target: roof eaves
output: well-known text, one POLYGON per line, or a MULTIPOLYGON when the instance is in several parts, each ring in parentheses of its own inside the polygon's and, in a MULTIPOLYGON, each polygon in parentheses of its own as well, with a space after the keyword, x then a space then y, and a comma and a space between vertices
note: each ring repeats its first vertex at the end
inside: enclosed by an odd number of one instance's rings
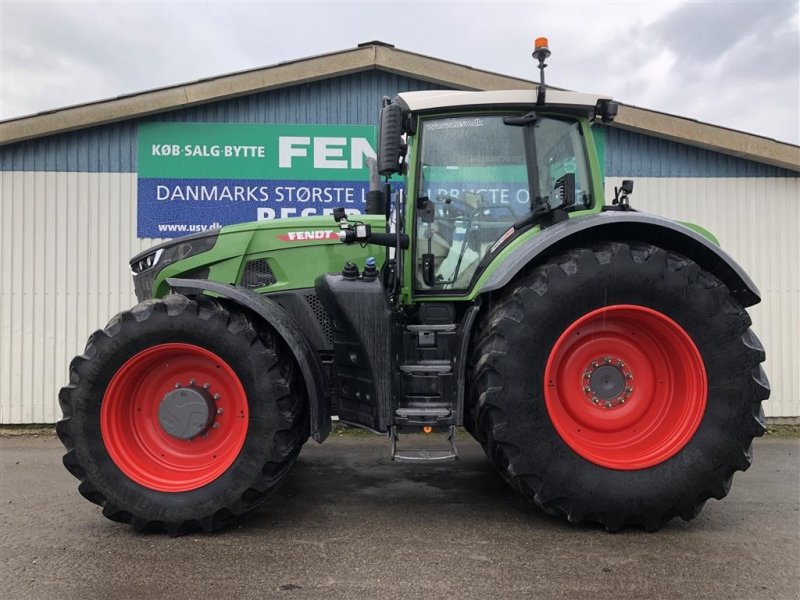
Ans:
POLYGON ((375 46, 376 59, 375 64, 377 68, 398 74, 467 91, 473 90, 534 89, 537 83, 525 79, 499 74, 420 54, 383 46, 375 46))
POLYGON ((198 104, 220 100, 367 70, 375 66, 375 47, 362 47, 220 76, 178 85, 65 108, 0 122, 0 145, 81 129, 183 108, 198 104))
POLYGON ((620 104, 619 111, 614 123, 615 127, 698 147, 786 169, 800 172, 800 147, 792 144, 683 117, 624 104, 620 104))

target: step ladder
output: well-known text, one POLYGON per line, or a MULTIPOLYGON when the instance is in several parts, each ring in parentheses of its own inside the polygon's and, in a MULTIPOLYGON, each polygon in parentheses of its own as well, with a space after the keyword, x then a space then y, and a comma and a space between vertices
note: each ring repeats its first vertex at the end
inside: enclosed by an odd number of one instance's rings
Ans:
POLYGON ((447 431, 447 440, 449 443, 449 449, 440 450, 420 449, 416 449, 398 450, 398 435, 396 426, 392 426, 389 433, 391 441, 391 460, 399 462, 417 463, 424 462, 444 462, 453 461, 458 459, 458 454, 455 442, 456 430, 456 426, 450 426, 447 431))
POLYGON ((436 360, 423 363, 413 363, 399 365, 404 395, 397 400, 394 413, 395 425, 404 430, 416 427, 431 426, 438 429, 455 423, 454 412, 450 393, 453 377, 453 369, 450 361, 436 360))

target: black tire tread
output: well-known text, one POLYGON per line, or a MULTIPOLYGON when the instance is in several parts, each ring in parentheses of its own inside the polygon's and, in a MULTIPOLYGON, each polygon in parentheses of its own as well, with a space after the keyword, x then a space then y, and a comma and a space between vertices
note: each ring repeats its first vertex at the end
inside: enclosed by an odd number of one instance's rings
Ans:
POLYGON ((67 450, 62 463, 80 482, 78 490, 87 500, 101 506, 103 515, 115 522, 131 524, 137 532, 164 531, 171 535, 180 535, 199 530, 208 532, 229 526, 246 513, 261 505, 286 477, 308 435, 308 428, 305 397, 297 397, 305 392, 296 364, 275 333, 265 324, 253 321, 248 315, 223 301, 202 296, 191 299, 175 293, 160 299, 150 299, 114 316, 104 328, 90 335, 83 353, 72 360, 69 369, 69 383, 59 391, 59 402, 64 417, 56 424, 57 435, 67 450), (264 369, 272 375, 280 394, 276 400, 283 407, 279 412, 283 421, 275 436, 281 436, 281 452, 263 464, 259 475, 235 501, 197 518, 174 521, 157 520, 138 516, 125 507, 115 504, 88 473, 76 441, 77 432, 73 428, 73 416, 83 382, 96 377, 98 368, 94 363, 99 351, 124 332, 125 324, 146 322, 158 313, 170 320, 189 313, 201 322, 221 321, 232 335, 242 338, 252 351, 259 353, 264 369))
POLYGON ((752 439, 765 433, 765 421, 761 402, 769 397, 769 385, 761 365, 765 357, 764 349, 750 327, 750 319, 746 312, 732 297, 724 284, 685 257, 666 252, 649 244, 609 241, 566 251, 542 264, 531 266, 496 298, 492 298, 489 310, 484 313, 473 336, 470 363, 469 397, 466 403, 468 411, 465 424, 470 433, 479 441, 499 472, 512 487, 531 499, 540 509, 551 515, 563 515, 572 523, 599 523, 610 533, 632 524, 653 532, 676 515, 687 521, 697 516, 708 498, 722 499, 728 493, 734 472, 747 469, 752 461, 752 439), (628 260, 632 266, 660 259, 671 272, 686 271, 689 278, 712 294, 722 311, 734 316, 738 324, 740 343, 737 352, 747 357, 751 403, 744 412, 731 415, 731 423, 736 425, 738 452, 731 453, 726 464, 715 471, 705 487, 688 500, 656 512, 593 511, 574 498, 551 486, 545 474, 524 468, 522 457, 525 451, 508 431, 507 396, 503 391, 511 382, 504 381, 498 366, 500 361, 508 360, 525 314, 525 304, 545 295, 565 278, 574 276, 587 261, 606 264, 613 260, 628 260))

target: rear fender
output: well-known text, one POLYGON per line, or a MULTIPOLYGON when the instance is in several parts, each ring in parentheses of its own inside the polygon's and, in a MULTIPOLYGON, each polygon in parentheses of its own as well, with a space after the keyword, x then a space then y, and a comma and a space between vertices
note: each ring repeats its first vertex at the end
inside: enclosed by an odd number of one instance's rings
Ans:
POLYGON ((700 267, 716 276, 730 289, 733 296, 745 307, 757 304, 760 300, 760 293, 754 283, 744 270, 723 250, 701 234, 677 222, 655 215, 637 212, 607 211, 587 216, 570 219, 549 227, 526 241, 501 259, 481 288, 480 293, 490 292, 504 287, 527 265, 549 253, 599 240, 634 240, 653 244, 664 249, 678 253, 696 262, 700 267))
POLYGON ((301 371, 307 391, 309 406, 310 433, 314 440, 320 443, 327 437, 331 429, 330 408, 322 368, 316 353, 311 347, 302 329, 284 308, 265 296, 255 293, 244 287, 203 280, 168 278, 166 283, 176 292, 187 295, 195 295, 209 292, 227 299, 255 313, 274 329, 292 352, 301 371))

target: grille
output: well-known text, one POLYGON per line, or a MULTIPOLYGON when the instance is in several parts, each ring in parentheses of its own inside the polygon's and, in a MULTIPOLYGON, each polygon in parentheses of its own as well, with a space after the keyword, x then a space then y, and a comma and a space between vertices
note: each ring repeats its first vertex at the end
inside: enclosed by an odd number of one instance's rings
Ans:
POLYGON ((138 302, 142 302, 147 299, 151 298, 152 294, 152 288, 154 281, 154 276, 152 271, 141 274, 133 275, 134 288, 135 294, 138 302))
POLYGON ((329 347, 333 347, 333 329, 330 317, 324 307, 315 294, 309 294, 304 297, 309 304, 324 334, 329 347))
POLYGON ((252 289, 267 286, 276 282, 276 279, 268 263, 267 259, 263 258, 254 260, 248 261, 245 266, 241 284, 245 287, 252 289))

